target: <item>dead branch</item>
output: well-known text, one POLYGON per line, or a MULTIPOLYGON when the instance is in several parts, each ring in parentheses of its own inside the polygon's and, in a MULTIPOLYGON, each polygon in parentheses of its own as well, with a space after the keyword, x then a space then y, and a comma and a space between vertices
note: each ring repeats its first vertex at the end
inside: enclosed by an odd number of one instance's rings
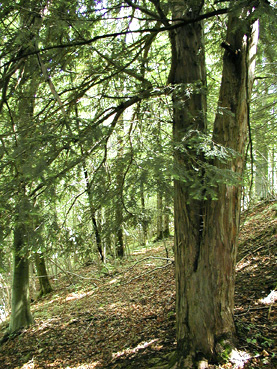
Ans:
POLYGON ((236 265, 238 266, 241 262, 242 261, 248 257, 249 256, 255 253, 266 246, 263 245, 261 246, 260 246, 256 249, 253 251, 251 251, 244 256, 238 261, 236 265))
MULTIPOLYGON (((162 266, 158 267, 157 267, 151 270, 141 274, 125 282, 120 283, 121 285, 125 285, 130 283, 144 276, 152 273, 156 271, 156 270, 163 269, 172 264, 169 264, 168 263, 162 266)), ((166 259, 165 257, 164 259, 166 259)))
POLYGON ((174 259, 163 257, 158 257, 150 256, 139 260, 133 264, 130 268, 129 268, 123 273, 125 274, 135 267, 138 264, 144 261, 149 259, 166 260, 168 262, 169 260, 172 264, 174 263, 174 259))

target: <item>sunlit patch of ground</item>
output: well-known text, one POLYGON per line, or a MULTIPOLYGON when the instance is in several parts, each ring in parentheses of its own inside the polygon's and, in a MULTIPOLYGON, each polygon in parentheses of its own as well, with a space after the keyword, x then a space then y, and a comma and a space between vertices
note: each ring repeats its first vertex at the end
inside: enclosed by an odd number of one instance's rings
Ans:
POLYGON ((251 359, 251 355, 248 353, 247 352, 235 349, 231 352, 229 360, 233 365, 233 369, 240 369, 244 368, 245 364, 246 363, 251 359))

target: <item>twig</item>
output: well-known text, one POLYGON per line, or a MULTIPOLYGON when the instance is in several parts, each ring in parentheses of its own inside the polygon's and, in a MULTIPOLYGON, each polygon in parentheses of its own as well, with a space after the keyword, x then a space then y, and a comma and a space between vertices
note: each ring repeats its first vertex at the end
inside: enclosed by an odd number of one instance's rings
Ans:
MULTIPOLYGON (((71 280, 68 275, 73 275, 78 277, 79 278, 87 280, 95 280, 99 282, 101 282, 101 280, 93 277, 84 277, 80 275, 73 272, 67 271, 65 270, 56 263, 55 262, 52 258, 49 257, 49 260, 59 268, 62 272, 66 274, 70 282, 71 283, 72 283, 71 280)), ((97 286, 96 284, 95 286, 97 286)))
POLYGON ((130 280, 123 283, 121 283, 121 285, 125 285, 144 276, 152 273, 157 270, 162 269, 163 269, 169 266, 170 264, 166 263, 168 264, 162 265, 164 266, 157 267, 151 270, 141 274, 131 279, 130 280))
POLYGON ((37 53, 38 63, 40 67, 46 83, 49 85, 51 92, 58 103, 60 109, 61 109, 63 116, 66 116, 66 112, 64 106, 58 93, 57 92, 55 87, 50 77, 47 72, 47 69, 42 60, 40 53, 39 52, 37 53))
POLYGON ((97 278, 93 277, 84 277, 80 275, 73 272, 71 272, 67 271, 67 273, 77 276, 79 278, 87 280, 95 280, 99 282, 101 282, 101 280, 97 278))
POLYGON ((164 260, 171 261, 171 263, 174 263, 174 259, 162 257, 158 257, 150 256, 148 257, 146 257, 140 260, 139 260, 133 264, 133 265, 124 272, 124 274, 131 270, 132 269, 138 264, 144 261, 149 259, 153 259, 164 260))
POLYGON ((248 308, 248 309, 241 312, 235 313, 235 315, 246 315, 248 312, 253 311, 266 309, 270 308, 273 304, 270 304, 270 307, 268 306, 252 307, 253 308, 249 307, 248 308))
POLYGON ((72 284, 70 277, 68 276, 69 272, 65 270, 51 258, 49 256, 48 259, 62 271, 67 277, 71 285, 71 282, 72 284))
POLYGON ((251 251, 248 253, 238 261, 236 265, 238 266, 242 260, 243 260, 252 254, 256 253, 258 251, 264 247, 266 246, 263 245, 261 246, 260 246, 256 249, 253 251, 251 251))

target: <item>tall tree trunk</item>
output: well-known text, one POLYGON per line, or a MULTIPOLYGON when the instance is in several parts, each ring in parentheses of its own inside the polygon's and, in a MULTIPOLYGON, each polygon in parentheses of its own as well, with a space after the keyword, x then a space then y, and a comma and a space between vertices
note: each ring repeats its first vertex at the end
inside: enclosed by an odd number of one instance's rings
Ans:
POLYGON ((117 152, 116 175, 116 197, 115 202, 116 206, 115 213, 116 235, 116 246, 115 244, 116 252, 116 256, 120 258, 124 257, 124 249, 123 226, 123 195, 124 175, 123 177, 124 165, 122 160, 123 158, 124 147, 123 144, 123 138, 124 122, 123 118, 119 125, 122 131, 119 132, 117 138, 117 152))
MULTIPOLYGON (((30 310, 29 291, 29 241, 32 236, 31 227, 33 223, 33 206, 26 194, 26 189, 33 179, 27 170, 31 167, 32 154, 32 137, 33 119, 35 96, 39 84, 38 71, 38 65, 36 56, 31 56, 25 60, 16 89, 18 93, 19 102, 15 113, 17 133, 15 140, 16 152, 14 163, 15 171, 15 178, 18 184, 17 195, 14 199, 17 203, 15 210, 14 239, 13 252, 13 270, 12 293, 11 316, 10 320, 9 331, 13 332, 22 327, 29 326, 33 321, 30 310)), ((24 6, 21 6, 20 19, 22 29, 26 30, 25 44, 22 45, 26 52, 35 50, 35 39, 43 22, 40 13, 41 7, 29 2, 24 2, 24 6)))
POLYGON ((158 191, 157 196, 157 231, 156 240, 162 240, 163 238, 163 200, 162 195, 160 191, 158 191))
POLYGON ((163 228, 163 237, 166 238, 170 236, 170 231, 169 224, 170 220, 169 211, 169 206, 165 199, 164 211, 163 228))
MULTIPOLYGON (((266 199, 269 195, 270 190, 269 171, 270 160, 269 157, 269 148, 266 142, 266 134, 269 127, 270 130, 270 124, 271 123, 267 122, 267 127, 264 129, 259 129, 259 128, 254 131, 255 143, 255 161, 254 159, 255 165, 255 194, 257 199, 266 199)), ((265 93, 268 94, 268 90, 266 90, 265 93)))
POLYGON ((144 190, 144 184, 142 178, 140 181, 140 196, 142 212, 142 218, 141 222, 142 230, 142 245, 146 245, 147 237, 148 223, 146 217, 145 197, 144 190))
MULTIPOLYGON (((174 213, 176 277, 176 309, 177 331, 177 359, 178 367, 190 368, 193 364, 192 360, 196 357, 198 352, 206 352, 205 333, 205 319, 198 318, 202 311, 203 305, 197 286, 198 280, 204 277, 197 275, 199 253, 202 240, 202 228, 204 212, 204 205, 202 200, 193 199, 191 193, 195 172, 191 158, 197 156, 189 141, 190 138, 197 137, 197 132, 202 132, 206 130, 205 114, 206 104, 204 92, 205 82, 205 66, 202 23, 193 23, 193 24, 182 27, 171 33, 172 55, 172 62, 170 76, 170 82, 174 85, 173 102, 173 139, 177 146, 182 145, 184 149, 174 151, 175 171, 180 174, 180 179, 174 181, 174 213), (183 180, 183 174, 187 179, 183 180)), ((181 18, 183 14, 174 9, 173 18, 181 18)), ((195 16, 199 14, 201 7, 193 7, 195 16)))
POLYGON ((259 135, 256 140, 255 161, 256 170, 255 171, 255 194, 258 199, 266 199, 269 194, 269 188, 268 169, 269 165, 268 154, 268 147, 265 142, 263 135, 259 135))
POLYGON ((223 163, 216 159, 214 163, 219 169, 229 169, 238 176, 238 183, 233 185, 223 184, 218 185, 217 191, 218 197, 217 201, 208 200, 207 205, 203 246, 201 253, 201 271, 211 277, 205 280, 208 282, 206 298, 210 297, 210 307, 205 313, 216 317, 215 321, 207 325, 207 334, 210 338, 212 353, 216 353, 216 344, 224 339, 233 340, 235 329, 233 317, 234 303, 235 271, 241 202, 241 185, 249 123, 249 104, 254 78, 256 49, 258 40, 258 24, 257 20, 252 26, 241 17, 229 15, 227 35, 227 45, 232 47, 231 52, 229 48, 225 51, 223 63, 223 70, 219 101, 218 113, 215 120, 213 139, 216 143, 232 150, 236 153, 228 163, 223 163))
POLYGON ((33 322, 33 320, 30 309, 29 290, 29 265, 28 240, 28 227, 29 225, 26 221, 26 214, 28 214, 28 201, 23 195, 17 207, 17 213, 14 230, 13 255, 13 271, 12 290, 11 311, 11 315, 9 327, 9 332, 12 333, 23 327, 29 327, 33 322))
MULTIPOLYGON (((85 179, 86 186, 86 190, 88 197, 89 207, 91 218, 93 228, 95 236, 95 238, 97 249, 99 253, 101 261, 104 262, 104 254, 102 246, 101 234, 98 225, 97 226, 96 211, 93 202, 93 198, 91 188, 91 184, 89 180, 89 177, 85 161, 83 164, 83 171, 85 179)), ((75 113, 77 118, 79 118, 78 106, 79 105, 75 104, 75 113)), ((81 142, 80 144, 80 149, 82 156, 84 156, 84 152, 81 142)), ((78 119, 77 121, 78 127, 78 132, 80 128, 79 126, 78 119)))
POLYGON ((48 277, 44 256, 44 255, 39 253, 35 253, 34 256, 35 260, 35 264, 37 272, 37 275, 39 279, 40 288, 39 295, 40 297, 52 292, 52 288, 48 277))
POLYGON ((116 256, 120 258, 122 258, 124 255, 124 245, 123 232, 122 225, 123 221, 123 217, 121 205, 121 201, 119 201, 115 211, 116 211, 116 246, 115 244, 116 250, 116 256))
MULTIPOLYGON (((193 368, 197 362, 201 362, 202 368, 207 367, 206 359, 217 360, 225 338, 232 341, 235 330, 233 318, 235 266, 239 220, 241 190, 239 185, 229 186, 225 184, 218 184, 217 191, 218 200, 204 200, 204 194, 195 193, 195 185, 202 187, 205 180, 205 172, 196 163, 205 159, 195 151, 194 145, 197 141, 197 132, 205 132, 205 114, 206 108, 205 93, 205 67, 202 23, 198 22, 186 25, 171 33, 172 53, 172 64, 170 80, 174 86, 173 102, 174 116, 173 134, 175 142, 183 148, 174 152, 176 171, 180 177, 175 183, 174 213, 175 217, 176 298, 177 338, 177 368, 193 368)), ((214 141, 223 146, 229 147, 238 153, 227 166, 218 160, 212 163, 220 169, 229 169, 238 174, 242 172, 248 121, 248 103, 251 90, 253 76, 251 70, 255 56, 255 48, 246 45, 241 20, 230 15, 229 18, 226 44, 228 49, 225 53, 222 82, 219 100, 219 113, 216 118, 214 128, 214 141), (251 61, 247 62, 247 53, 251 61)), ((182 13, 173 8, 173 17, 189 19, 199 16, 203 1, 188 1, 182 13)))

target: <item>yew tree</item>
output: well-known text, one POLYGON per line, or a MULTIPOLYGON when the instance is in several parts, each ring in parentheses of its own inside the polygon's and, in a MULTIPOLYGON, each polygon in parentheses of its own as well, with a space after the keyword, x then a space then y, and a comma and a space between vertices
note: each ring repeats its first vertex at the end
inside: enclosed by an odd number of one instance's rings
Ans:
POLYGON ((235 327, 233 315, 234 303, 235 269, 241 200, 241 179, 243 171, 249 120, 249 104, 254 75, 255 58, 258 35, 258 26, 255 3, 231 5, 228 11, 226 39, 220 44, 224 49, 222 78, 217 109, 210 146, 210 150, 221 148, 226 154, 225 160, 217 155, 208 155, 204 148, 203 136, 206 132, 206 76, 205 67, 204 26, 201 16, 204 11, 204 1, 192 1, 175 3, 172 7, 173 19, 183 20, 184 25, 170 33, 172 49, 172 60, 170 80, 174 88, 173 99, 173 128, 176 147, 174 155, 178 176, 175 180, 175 235, 177 338, 177 368, 192 368, 197 364, 206 367, 209 360, 219 361, 221 351, 234 344, 235 327), (219 171, 234 177, 229 179, 216 177, 219 171))
MULTIPOLYGON (((5 188, 3 192, 14 211, 14 242, 15 256, 20 258, 14 265, 16 281, 24 276, 24 287, 14 295, 22 296, 21 302, 13 301, 11 331, 32 323, 28 299, 28 240, 23 239, 29 222, 21 220, 31 215, 34 203, 55 181, 68 183, 70 176, 79 165, 84 173, 92 221, 96 225, 95 212, 99 202, 103 214, 108 213, 106 224, 111 214, 108 202, 118 211, 116 223, 122 227, 123 211, 133 217, 135 207, 134 202, 125 200, 141 193, 141 210, 145 211, 144 193, 154 187, 159 190, 161 181, 151 179, 149 173, 160 175, 163 171, 153 169, 153 147, 157 147, 158 158, 172 150, 174 165, 165 174, 167 183, 174 179, 174 205, 176 280, 177 354, 173 367, 180 368, 207 367, 207 361, 218 361, 221 351, 234 342, 235 328, 233 316, 236 254, 240 212, 241 188, 249 126, 249 106, 254 75, 259 15, 269 7, 267 1, 258 0, 216 1, 212 4, 203 0, 161 1, 157 0, 137 1, 128 0, 103 2, 61 1, 41 3, 40 7, 35 7, 35 1, 19 1, 19 5, 1 9, 14 20, 14 9, 19 20, 25 14, 22 35, 18 22, 15 27, 9 20, 5 26, 7 45, 0 50, 4 61, 2 68, 0 108, 10 126, 3 124, 2 150, 4 154, 7 181, 0 180, 5 188), (205 42, 208 22, 210 31, 220 15, 224 31, 213 37, 218 46, 222 77, 214 122, 208 121, 207 102, 207 75, 205 42), (157 137, 162 133, 149 129, 150 123, 158 119, 173 123, 173 138, 166 151, 157 137), (114 162, 115 175, 108 185, 103 185, 104 165, 114 162), (113 183, 117 191, 107 191, 101 196, 92 185, 94 176, 104 189, 113 183), (128 118, 128 129, 122 130, 120 123, 123 116, 128 118), (26 308, 21 315, 26 321, 18 319, 17 306, 26 308), (124 149, 120 144, 120 133, 127 137, 124 149), (117 155, 111 155, 111 146, 117 142, 117 155), (155 115, 155 99, 161 98, 158 105, 159 114, 155 115), (18 181, 14 183, 9 173, 11 167, 18 181), (142 143, 142 131, 148 138, 147 144, 142 143), (147 185, 145 178, 155 184, 147 185)), ((168 156, 163 163, 172 163, 168 156)))

